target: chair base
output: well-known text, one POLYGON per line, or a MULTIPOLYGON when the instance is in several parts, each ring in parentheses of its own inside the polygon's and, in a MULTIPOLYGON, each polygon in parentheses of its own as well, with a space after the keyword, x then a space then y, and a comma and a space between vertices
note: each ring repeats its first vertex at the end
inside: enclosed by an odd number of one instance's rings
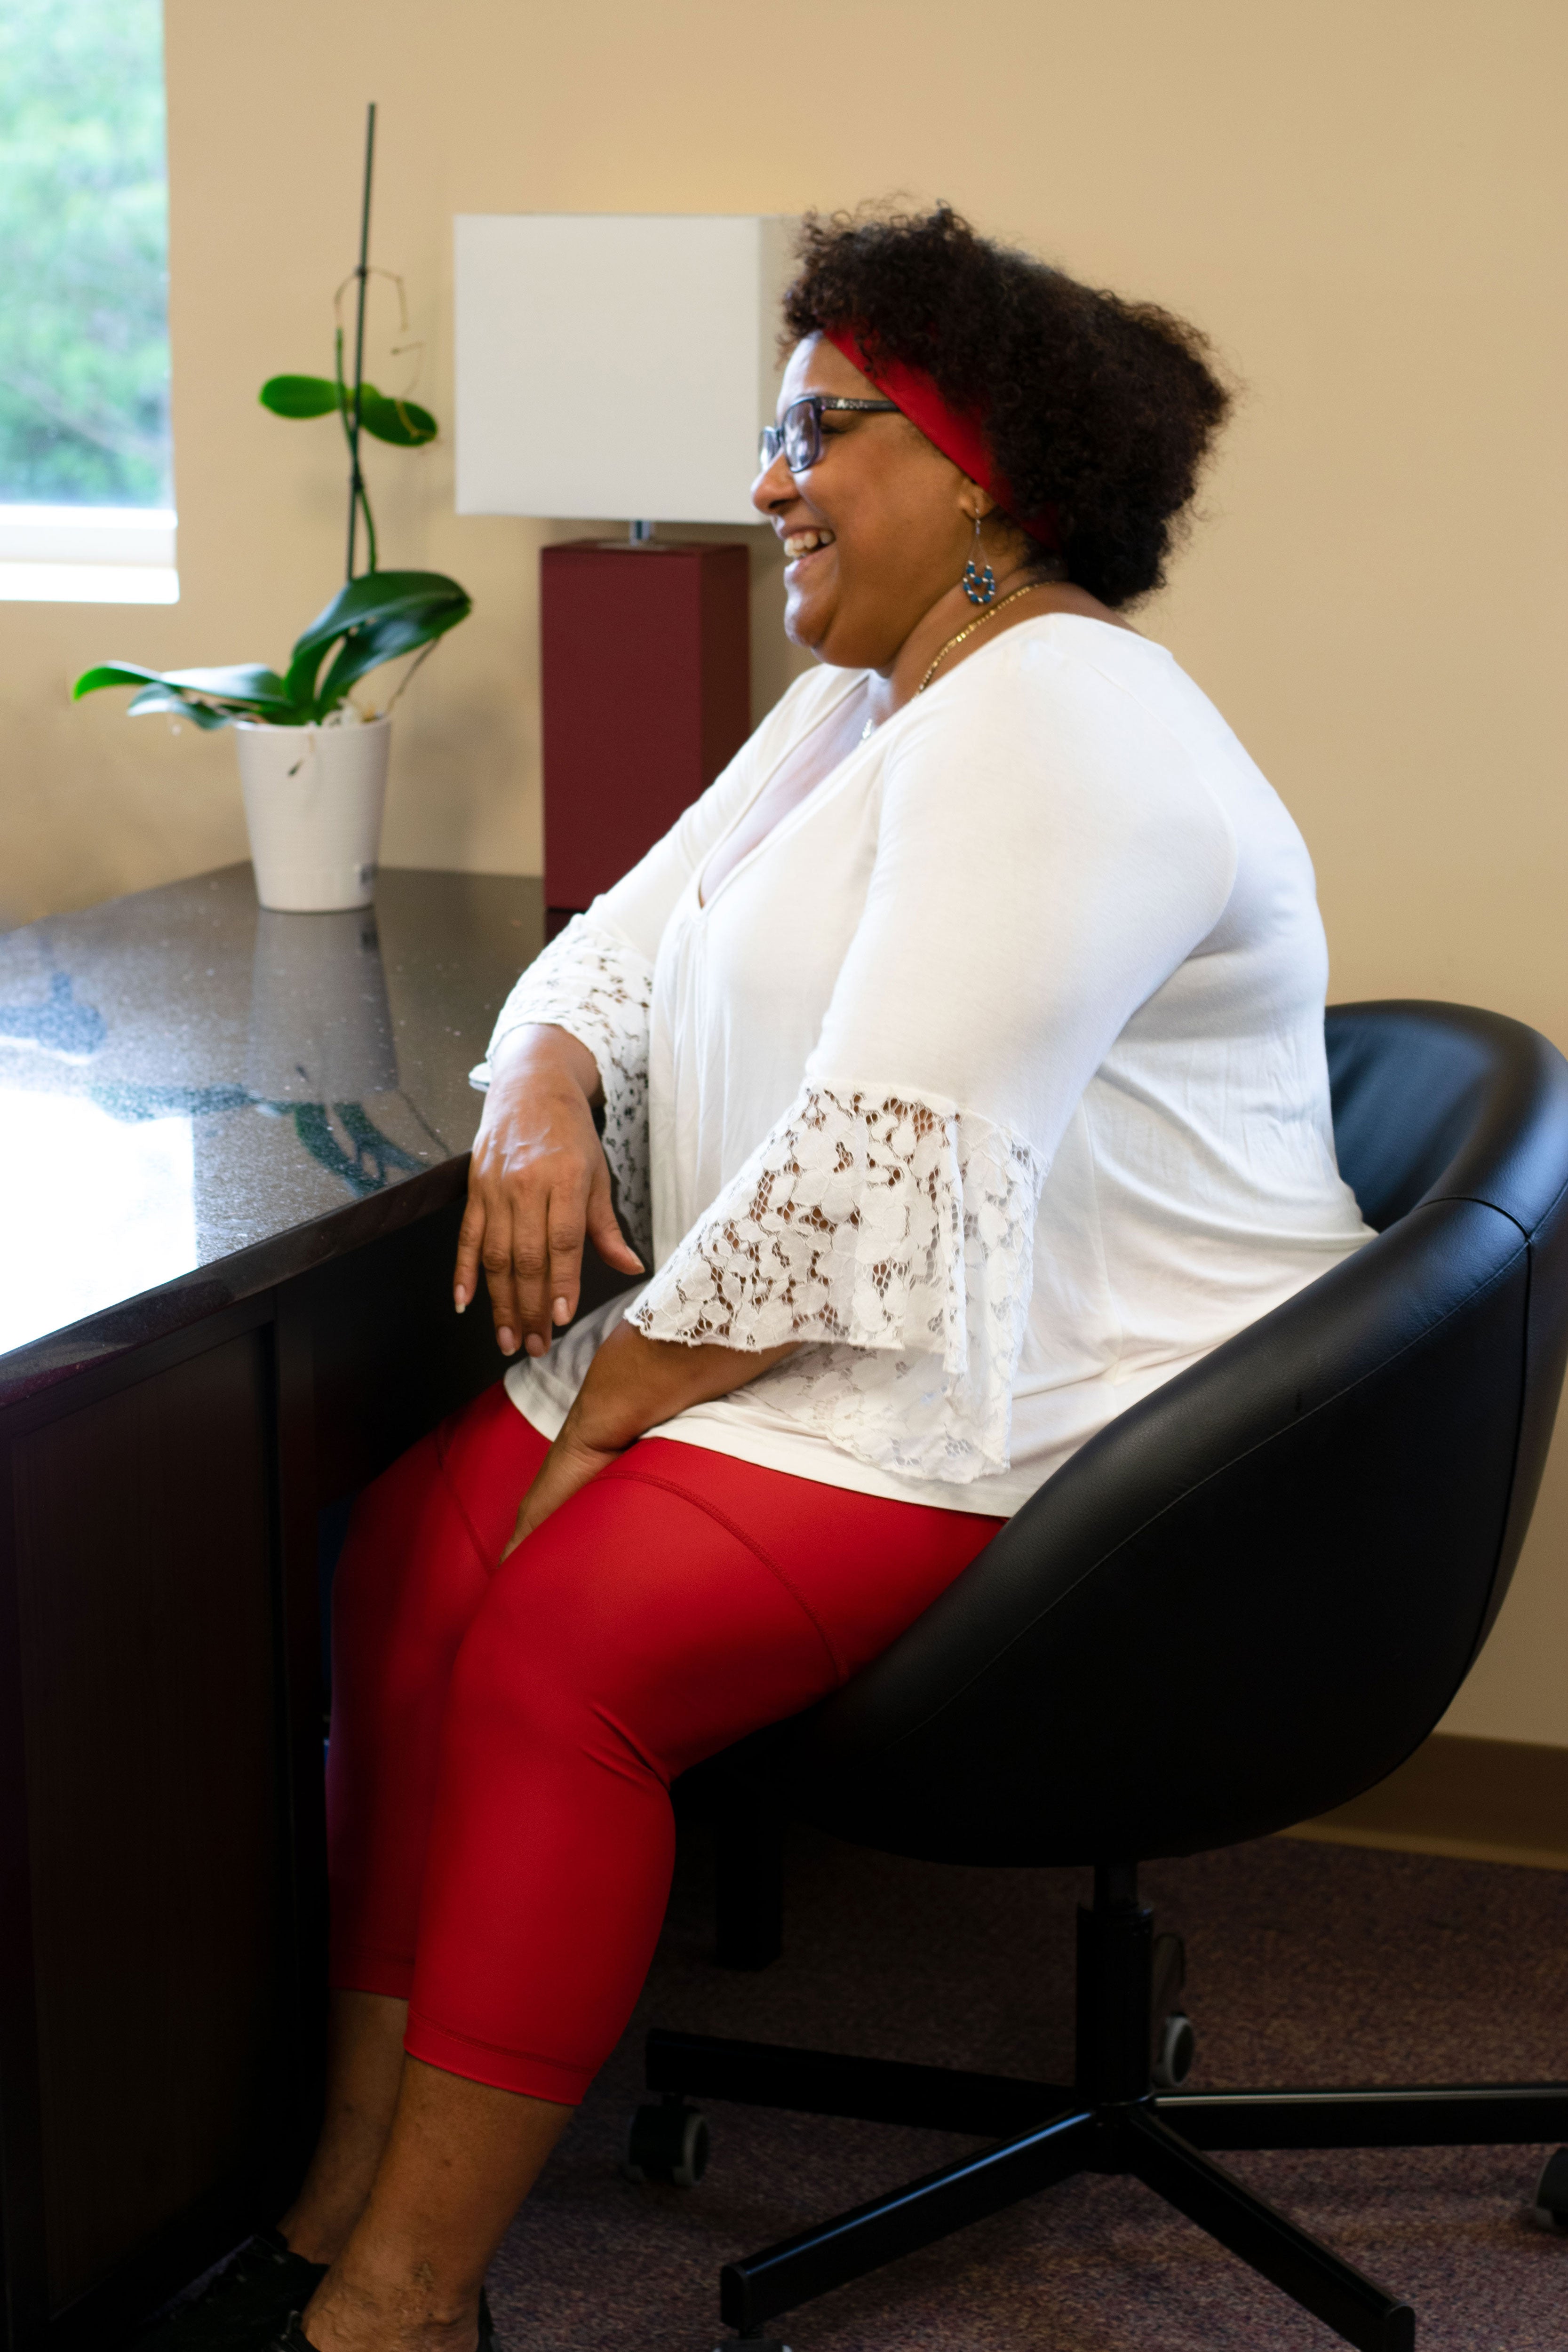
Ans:
POLYGON ((769 2320, 970 2223, 1083 2172, 1132 2174, 1362 2352, 1414 2352, 1415 2310, 1355 2269, 1213 2161, 1207 2151, 1538 2143, 1568 2137, 1568 2084, 1163 2093, 1152 2087, 1149 2048, 1151 1914, 1137 1903, 1131 1867, 1097 1869, 1095 1906, 1079 1911, 1077 2084, 1070 2086, 658 2031, 647 2038, 649 2091, 984 2136, 994 2143, 902 2188, 723 2268, 721 2319, 761 2352, 769 2320))

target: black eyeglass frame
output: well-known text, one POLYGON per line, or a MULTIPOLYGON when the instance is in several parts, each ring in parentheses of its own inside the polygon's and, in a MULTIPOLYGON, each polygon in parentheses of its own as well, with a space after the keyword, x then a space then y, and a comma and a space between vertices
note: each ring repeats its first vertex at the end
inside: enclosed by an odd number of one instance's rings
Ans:
POLYGON ((899 413, 899 404, 889 400, 852 398, 808 394, 789 404, 779 425, 764 426, 760 435, 759 454, 761 470, 767 470, 782 453, 792 475, 807 470, 820 461, 825 445, 821 423, 823 412, 899 413), (796 456, 790 456, 791 440, 795 443, 796 456))

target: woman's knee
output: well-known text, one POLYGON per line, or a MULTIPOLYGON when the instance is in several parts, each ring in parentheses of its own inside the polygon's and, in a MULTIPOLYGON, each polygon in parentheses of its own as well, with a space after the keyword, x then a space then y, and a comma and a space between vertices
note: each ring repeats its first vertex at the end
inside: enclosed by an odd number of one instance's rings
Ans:
POLYGON ((597 1482, 568 1504, 511 1554, 491 1581, 457 1658, 447 1719, 447 1741, 471 1728, 477 1746, 496 1751, 573 1748, 617 1770, 668 1780, 702 1756, 823 1695, 836 1677, 820 1630, 774 1575, 743 1543, 682 1499, 631 1482, 597 1482))
POLYGON ((713 1686, 733 1685, 721 1600, 709 1589, 693 1604, 693 1592, 663 1569, 648 1528, 574 1499, 520 1547, 493 1577, 457 1654, 446 1721, 447 1755, 528 1759, 532 1771, 546 1759, 584 1758, 626 1778, 668 1781, 679 1768, 695 1720, 710 1708, 713 1686))
POLYGON ((462 1640, 453 1668, 447 1721, 505 1753, 576 1739, 602 1708, 619 1714, 622 1698, 619 1643, 613 1628, 603 1624, 588 1593, 544 1579, 509 1575, 504 1569, 491 1582, 462 1640))

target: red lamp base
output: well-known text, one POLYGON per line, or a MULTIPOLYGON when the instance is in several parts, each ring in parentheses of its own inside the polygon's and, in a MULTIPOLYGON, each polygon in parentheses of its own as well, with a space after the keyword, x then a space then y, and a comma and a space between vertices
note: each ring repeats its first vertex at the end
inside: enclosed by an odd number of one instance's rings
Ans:
POLYGON ((725 766, 750 732, 749 551, 744 545, 649 541, 641 544, 571 541, 543 550, 541 574, 545 896, 549 937, 636 864, 725 766))

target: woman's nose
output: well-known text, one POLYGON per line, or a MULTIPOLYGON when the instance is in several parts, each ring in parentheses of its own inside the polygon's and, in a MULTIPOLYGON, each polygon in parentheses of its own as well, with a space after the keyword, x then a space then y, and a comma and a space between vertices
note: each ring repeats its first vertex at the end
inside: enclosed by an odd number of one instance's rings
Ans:
POLYGON ((795 495, 795 484, 782 452, 760 472, 753 481, 750 493, 751 501, 761 513, 768 514, 788 503, 795 495))

